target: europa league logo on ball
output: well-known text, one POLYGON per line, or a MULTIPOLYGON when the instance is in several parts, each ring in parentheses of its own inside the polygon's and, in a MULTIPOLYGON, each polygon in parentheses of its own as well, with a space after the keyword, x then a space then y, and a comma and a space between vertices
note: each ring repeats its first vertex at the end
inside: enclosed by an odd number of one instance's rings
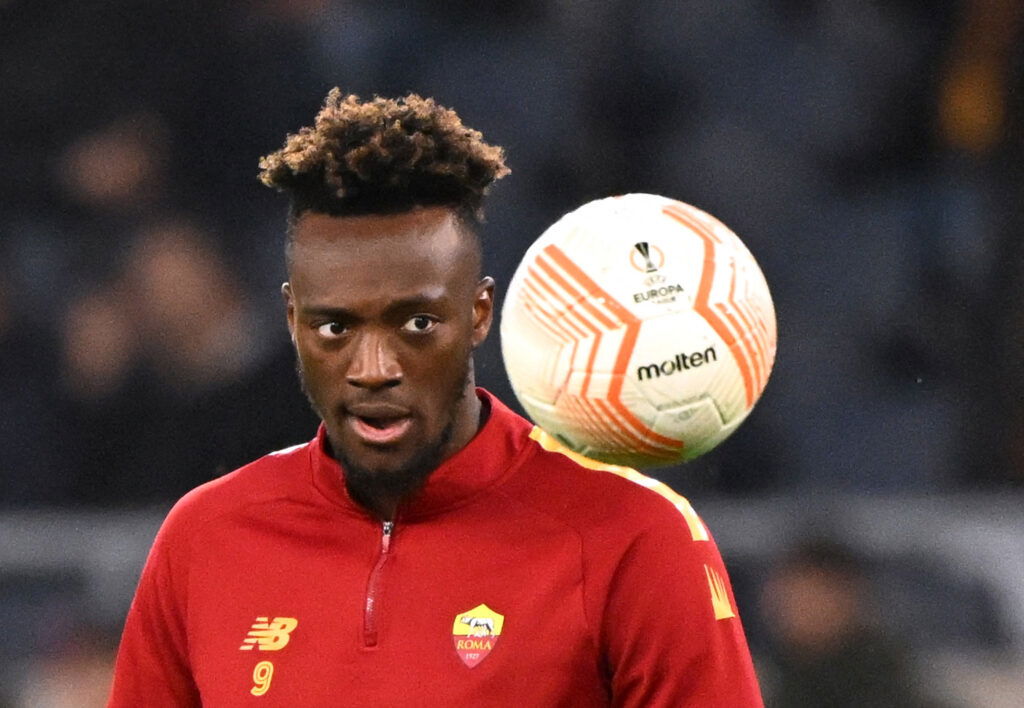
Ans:
POLYGON ((658 260, 657 266, 652 259, 652 252, 651 245, 646 241, 642 241, 634 244, 634 249, 630 255, 630 260, 633 267, 646 273, 654 273, 660 269, 664 264, 664 253, 655 245, 653 249, 654 258, 658 260), (635 254, 639 254, 643 261, 640 263, 635 254))

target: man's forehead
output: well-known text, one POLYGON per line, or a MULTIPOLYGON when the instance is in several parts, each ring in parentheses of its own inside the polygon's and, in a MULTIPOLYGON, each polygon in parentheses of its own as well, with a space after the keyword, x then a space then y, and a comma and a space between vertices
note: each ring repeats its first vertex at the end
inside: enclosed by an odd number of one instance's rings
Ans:
POLYGON ((421 207, 409 211, 392 214, 374 214, 350 216, 335 216, 319 213, 307 212, 298 218, 292 228, 292 241, 304 247, 329 248, 332 243, 348 247, 361 240, 369 241, 382 240, 419 240, 423 239, 456 245, 462 242, 464 234, 456 215, 451 209, 440 207, 421 207))
POLYGON ((386 292, 389 298, 440 288, 451 293, 476 285, 478 262, 472 242, 450 210, 435 208, 399 214, 350 217, 334 217, 321 214, 305 214, 296 225, 289 265, 291 283, 308 297, 322 296, 331 301, 351 300, 371 295, 376 300, 386 292))

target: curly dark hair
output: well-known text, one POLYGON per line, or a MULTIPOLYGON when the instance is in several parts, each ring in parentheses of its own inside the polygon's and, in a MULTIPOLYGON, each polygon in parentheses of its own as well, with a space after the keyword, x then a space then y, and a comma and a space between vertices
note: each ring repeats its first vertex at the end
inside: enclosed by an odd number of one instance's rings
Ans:
POLYGON ((357 95, 345 95, 337 88, 331 90, 313 125, 288 136, 283 148, 260 159, 261 182, 291 196, 291 220, 308 211, 336 216, 399 213, 420 206, 450 206, 463 221, 478 224, 482 219, 482 204, 491 184, 508 173, 502 148, 484 143, 481 133, 464 126, 456 112, 437 104, 433 99, 411 94, 397 100, 378 97, 362 102, 357 95))

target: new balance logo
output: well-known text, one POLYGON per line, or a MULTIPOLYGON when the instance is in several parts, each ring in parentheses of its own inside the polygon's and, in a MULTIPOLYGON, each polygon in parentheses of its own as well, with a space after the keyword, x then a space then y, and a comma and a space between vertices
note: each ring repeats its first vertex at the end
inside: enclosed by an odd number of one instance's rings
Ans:
POLYGON ((239 650, 252 650, 257 647, 262 651, 276 651, 284 648, 290 640, 290 633, 297 627, 298 619, 287 617, 275 617, 271 620, 266 617, 257 617, 239 650))
POLYGON ((730 601, 725 583, 718 573, 707 565, 705 565, 705 570, 710 590, 715 619, 719 620, 731 618, 736 616, 730 601))

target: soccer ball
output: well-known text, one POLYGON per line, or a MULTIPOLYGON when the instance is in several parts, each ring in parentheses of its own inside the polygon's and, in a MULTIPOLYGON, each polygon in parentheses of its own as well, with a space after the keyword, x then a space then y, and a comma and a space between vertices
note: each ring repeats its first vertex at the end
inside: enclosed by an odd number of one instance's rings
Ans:
POLYGON ((776 348, 776 323, 772 299, 761 269, 740 239, 716 218, 688 204, 651 194, 629 194, 589 202, 559 219, 530 246, 512 278, 502 310, 500 333, 503 355, 510 383, 522 406, 537 425, 576 452, 607 463, 637 467, 661 466, 688 460, 714 448, 741 424, 761 395, 773 366, 776 348))

